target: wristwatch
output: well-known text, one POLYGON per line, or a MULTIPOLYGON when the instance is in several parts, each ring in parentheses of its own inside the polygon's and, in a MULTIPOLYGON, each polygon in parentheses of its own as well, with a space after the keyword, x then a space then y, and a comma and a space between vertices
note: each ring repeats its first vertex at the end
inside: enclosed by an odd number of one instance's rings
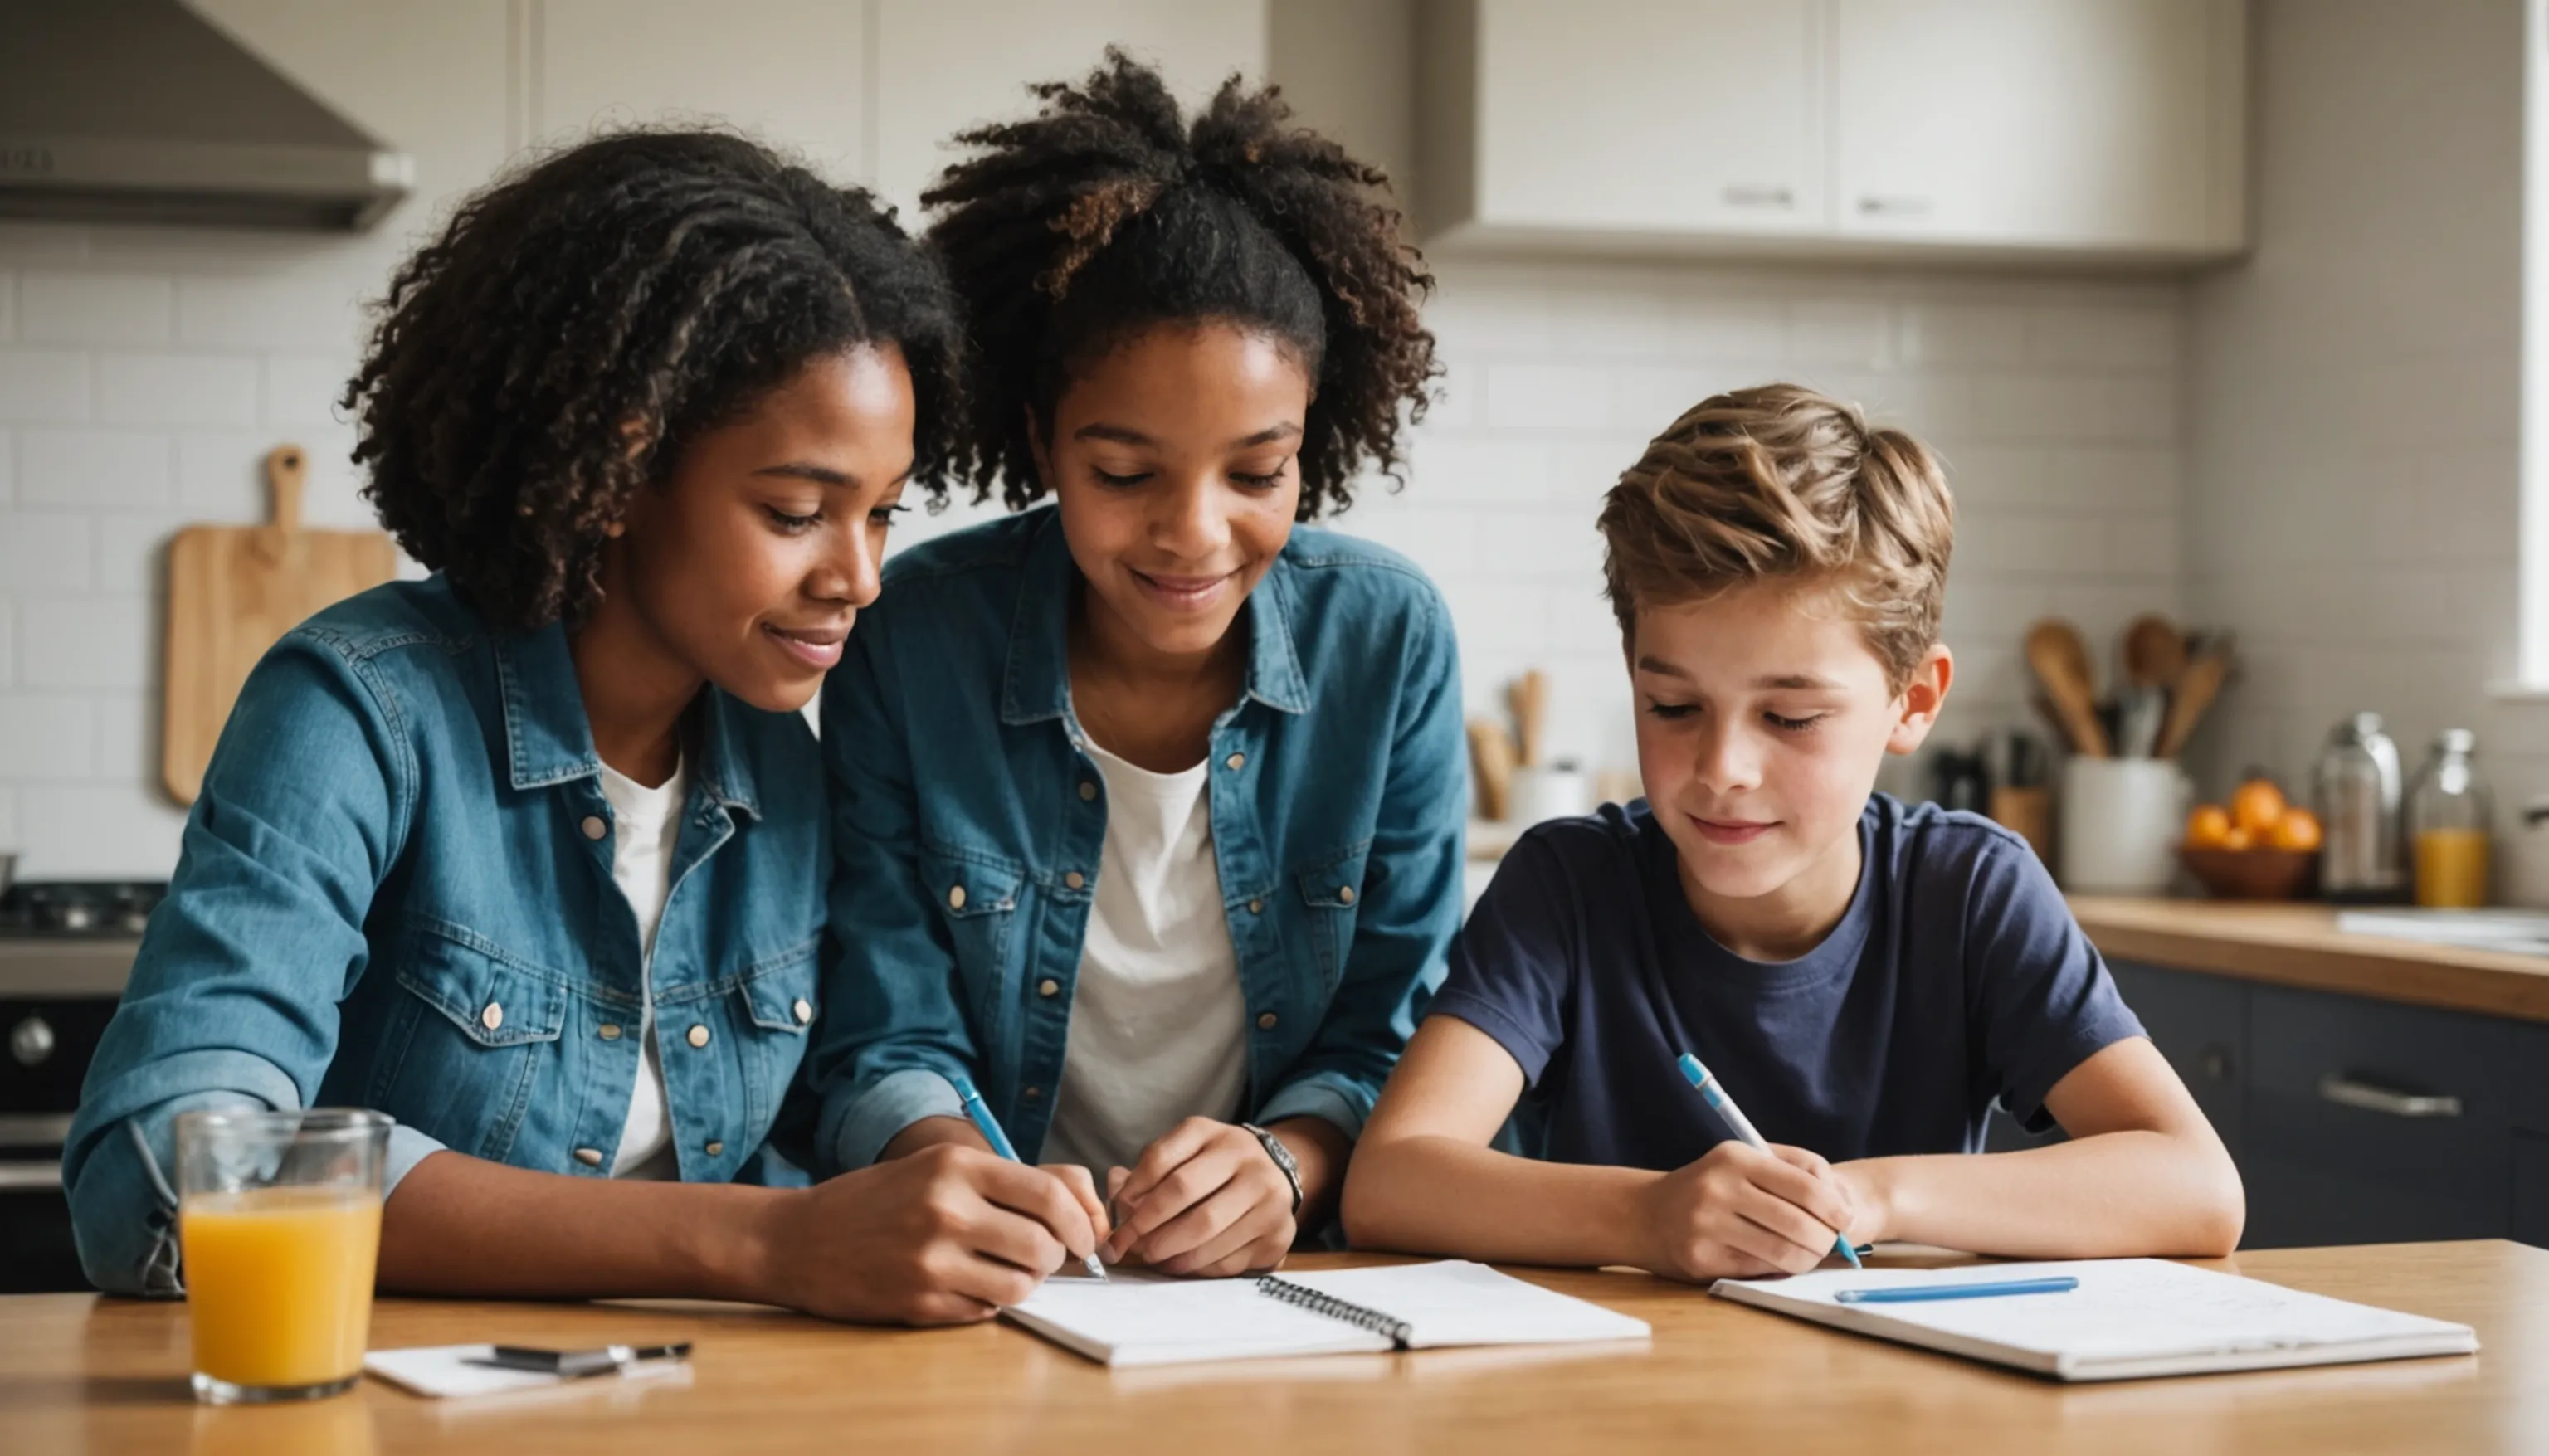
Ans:
POLYGON ((1283 1174, 1290 1186, 1292 1197, 1291 1212, 1297 1216, 1303 1200, 1303 1189, 1298 1164, 1290 1150, 1274 1134, 1264 1128, 1251 1124, 1241 1124, 1242 1129, 1257 1138, 1270 1157, 1283 1174))

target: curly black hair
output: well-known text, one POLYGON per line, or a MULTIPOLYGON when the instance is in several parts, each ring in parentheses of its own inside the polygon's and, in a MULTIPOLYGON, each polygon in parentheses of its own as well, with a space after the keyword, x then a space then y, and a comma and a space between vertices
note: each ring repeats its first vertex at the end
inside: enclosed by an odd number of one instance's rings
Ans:
POLYGON ((601 544, 635 490, 667 479, 692 439, 739 415, 812 360, 862 346, 897 346, 910 372, 916 407, 914 483, 942 500, 962 406, 962 330, 942 269, 864 190, 837 187, 741 136, 700 132, 630 132, 599 136, 516 173, 463 202, 439 237, 407 259, 392 278, 368 354, 341 401, 359 421, 354 461, 371 465, 365 494, 405 551, 448 579, 490 620, 518 630, 580 617, 597 600, 601 544))
POLYGON ((1189 126, 1160 73, 1113 48, 1082 84, 1038 84, 1036 117, 959 135, 978 153, 947 169, 921 202, 935 213, 929 236, 945 258, 972 331, 971 410, 954 465, 983 500, 997 487, 1012 509, 1042 497, 1028 419, 1045 430, 1071 370, 1158 323, 1221 319, 1270 332, 1298 355, 1314 383, 1299 457, 1301 520, 1350 505, 1352 477, 1367 464, 1398 477, 1402 421, 1421 418, 1439 366, 1417 308, 1435 283, 1415 249, 1402 241, 1384 174, 1299 127, 1274 87, 1249 91, 1234 74, 1189 126))

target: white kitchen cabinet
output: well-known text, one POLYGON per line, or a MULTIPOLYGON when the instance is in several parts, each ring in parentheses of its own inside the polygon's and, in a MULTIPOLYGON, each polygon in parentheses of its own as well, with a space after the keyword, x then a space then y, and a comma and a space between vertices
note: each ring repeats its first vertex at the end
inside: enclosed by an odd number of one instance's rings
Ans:
POLYGON ((909 211, 937 173, 963 153, 949 143, 954 134, 985 123, 1030 115, 1035 104, 1028 87, 1036 82, 1079 79, 1096 66, 1109 43, 1161 67, 1172 87, 1189 107, 1207 97, 1234 71, 1259 82, 1265 69, 1268 0, 871 0, 876 13, 875 182, 884 199, 909 211))
POLYGON ((1955 254, 2168 262, 2231 256, 2245 244, 2246 0, 1423 0, 1419 12, 1418 217, 1428 242, 1511 250, 1709 251, 1876 257, 1955 254))
POLYGON ((1426 152, 1429 162, 1465 143, 1473 165, 1418 172, 1427 215, 1459 218, 1461 228, 1511 234, 1591 232, 1668 236, 1686 232, 1779 233, 1828 228, 1825 60, 1828 0, 1478 0, 1473 4, 1432 6, 1423 14, 1418 52, 1429 72, 1429 99, 1451 101, 1452 112, 1421 116, 1419 127, 1440 144, 1426 152))
POLYGON ((567 142, 598 128, 635 125, 727 124, 802 154, 835 181, 860 180, 865 158, 866 5, 850 0, 721 0, 709 7, 693 0, 534 0, 528 9, 530 136, 547 143, 567 142))
POLYGON ((2235 249, 2242 237, 2244 31, 2239 4, 2212 0, 1835 0, 1836 184, 1840 230, 1844 236, 2013 246, 2192 253, 2235 249))

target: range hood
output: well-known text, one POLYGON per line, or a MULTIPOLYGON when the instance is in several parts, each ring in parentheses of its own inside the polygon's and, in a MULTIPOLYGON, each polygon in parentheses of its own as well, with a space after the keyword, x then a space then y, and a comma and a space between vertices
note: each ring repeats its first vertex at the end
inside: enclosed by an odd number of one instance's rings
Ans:
POLYGON ((363 133, 175 0, 0 0, 0 219, 231 226, 352 230, 368 228, 411 191, 413 161, 363 133))

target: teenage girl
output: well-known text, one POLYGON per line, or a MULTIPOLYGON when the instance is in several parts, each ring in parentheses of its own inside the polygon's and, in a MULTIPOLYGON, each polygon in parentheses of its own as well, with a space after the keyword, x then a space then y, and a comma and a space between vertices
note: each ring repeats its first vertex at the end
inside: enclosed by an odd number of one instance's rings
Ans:
POLYGON ((185 831, 181 861, 90 1071, 64 1162, 78 1241, 90 1277, 115 1292, 179 1293, 171 1121, 189 1108, 361 1105, 394 1115, 379 1268, 384 1289, 491 1295, 699 1295, 771 1301, 838 1317, 908 1315, 907 1270, 1045 1256, 1048 1224, 1086 1230, 1086 1215, 1041 1174, 985 1157, 858 1174, 808 1190, 767 1144, 823 998, 816 974, 826 847, 815 743, 799 715, 878 592, 880 551, 907 484, 946 462, 959 334, 941 272, 872 202, 731 136, 637 134, 586 143, 474 197, 394 278, 369 355, 348 393, 381 520, 431 578, 383 587, 327 609, 285 637, 243 686, 185 831))
MULTIPOLYGON (((1230 83, 1190 122, 1155 72, 1114 55, 1083 84, 1041 86, 1038 116, 961 136, 977 150, 924 198, 973 335, 973 422, 957 447, 962 478, 1022 512, 904 553, 824 693, 825 759, 836 815, 828 1006, 808 1066, 823 1103, 816 1150, 824 1166, 854 1169, 982 1145, 958 1099, 970 1080, 1025 1157, 1056 1165, 1114 1256, 1198 1276, 1269 1267, 1332 1210, 1349 1149, 1438 974, 1459 915, 1465 767, 1454 635, 1441 597, 1411 564, 1381 548, 1298 524, 1346 506, 1359 472, 1397 467, 1403 420, 1422 409, 1434 351, 1416 309, 1432 281, 1400 236, 1378 173, 1293 123, 1275 94, 1230 83)), ((980 1314, 1023 1291, 1023 1281, 975 1292, 980 1314)))

